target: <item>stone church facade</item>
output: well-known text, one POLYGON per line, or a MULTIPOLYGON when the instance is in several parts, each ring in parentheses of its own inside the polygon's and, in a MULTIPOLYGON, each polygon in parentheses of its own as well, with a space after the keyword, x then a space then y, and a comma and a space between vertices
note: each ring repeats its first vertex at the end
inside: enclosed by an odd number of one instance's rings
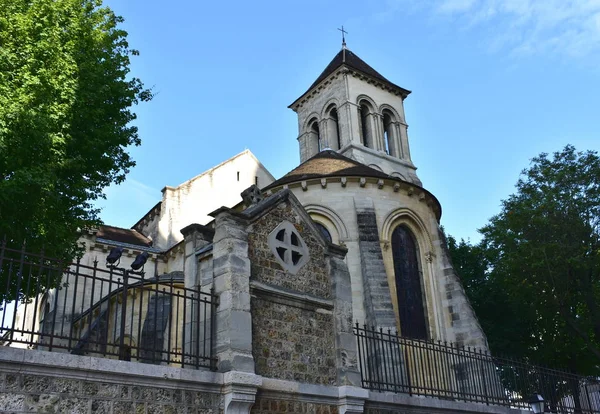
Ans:
MULTIPOLYGON (((404 101, 411 92, 390 82, 344 46, 309 89, 289 106, 298 114, 300 164, 277 181, 248 150, 177 187, 164 187, 162 200, 129 230, 105 226, 81 235, 85 251, 81 263, 91 269, 115 247, 123 248, 122 266, 129 266, 139 253, 147 253, 146 273, 153 274, 155 284, 168 279, 180 289, 212 289, 219 302, 210 315, 214 323, 193 341, 181 339, 181 349, 198 347, 199 342, 213 346, 217 361, 213 370, 191 370, 167 363, 153 365, 102 358, 83 352, 83 356, 48 352, 40 345, 35 356, 18 344, 0 348, 0 405, 12 412, 61 411, 61 407, 77 407, 77 412, 330 413, 398 413, 519 412, 508 408, 363 389, 356 336, 352 329, 356 324, 398 332, 402 337, 417 341, 440 341, 487 350, 487 341, 451 264, 440 227, 441 207, 436 197, 423 187, 410 156, 404 101)), ((65 294, 76 297, 73 308, 93 308, 96 299, 89 285, 80 284, 78 291, 56 291, 44 297, 38 313, 17 314, 33 330, 50 314, 56 314, 65 294)), ((161 347, 171 343, 169 337, 202 330, 199 320, 189 319, 179 329, 171 319, 160 329, 161 347)), ((121 305, 120 315, 127 310, 140 324, 152 314, 121 305)), ((105 281, 96 282, 96 291, 109 291, 105 281)), ((144 338, 130 337, 128 344, 140 343, 144 338)), ((77 319, 63 308, 65 318, 77 319)), ((113 301, 115 309, 124 302, 113 301)), ((432 364, 448 365, 434 359, 432 364)))

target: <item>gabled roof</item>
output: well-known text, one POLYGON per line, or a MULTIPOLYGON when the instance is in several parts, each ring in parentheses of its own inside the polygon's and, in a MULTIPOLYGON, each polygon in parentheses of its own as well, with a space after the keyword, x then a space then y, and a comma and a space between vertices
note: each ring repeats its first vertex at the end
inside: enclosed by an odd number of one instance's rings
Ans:
POLYGON ((382 178, 390 178, 390 176, 380 171, 356 161, 342 155, 332 150, 325 150, 320 152, 262 190, 279 186, 284 184, 315 178, 337 177, 344 176, 363 176, 382 178))
POLYGON ((338 52, 325 69, 302 96, 319 84, 343 65, 362 73, 400 91, 405 98, 411 91, 405 89, 391 82, 365 62, 353 52, 346 48, 344 48, 338 52))
POLYGON ((152 246, 152 241, 142 234, 133 229, 127 229, 105 225, 100 225, 95 237, 102 239, 123 243, 139 246, 143 246, 148 247, 152 246))

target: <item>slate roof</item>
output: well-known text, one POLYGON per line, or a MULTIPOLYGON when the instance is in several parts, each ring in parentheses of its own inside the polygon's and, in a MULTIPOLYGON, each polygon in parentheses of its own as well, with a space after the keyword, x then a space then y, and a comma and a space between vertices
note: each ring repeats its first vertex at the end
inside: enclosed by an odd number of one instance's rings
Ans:
POLYGON ((390 176, 380 171, 344 156, 332 150, 325 150, 320 152, 262 190, 294 182, 315 178, 319 178, 349 176, 353 176, 385 178, 390 178, 390 176))
POLYGON ((348 49, 341 49, 335 56, 325 69, 302 96, 325 79, 341 66, 345 65, 353 69, 382 82, 396 89, 399 89, 405 97, 412 92, 399 86, 391 82, 365 62, 353 52, 348 49))
POLYGON ((105 225, 99 227, 96 237, 117 242, 140 246, 150 247, 152 245, 152 241, 142 234, 133 229, 127 229, 105 225))

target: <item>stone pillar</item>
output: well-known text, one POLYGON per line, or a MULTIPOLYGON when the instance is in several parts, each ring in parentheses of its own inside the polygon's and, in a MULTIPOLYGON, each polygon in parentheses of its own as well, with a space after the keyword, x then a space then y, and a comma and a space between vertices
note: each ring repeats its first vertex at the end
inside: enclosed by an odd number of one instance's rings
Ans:
POLYGON ((400 139, 399 140, 401 144, 402 152, 402 158, 411 161, 409 146, 408 142, 407 129, 407 125, 401 122, 399 124, 400 135, 400 139))
POLYGON ((330 245, 328 249, 328 264, 334 298, 334 320, 336 335, 336 354, 337 376, 338 385, 345 385, 361 387, 361 382, 360 373, 358 365, 358 356, 357 341, 353 333, 352 306, 352 297, 351 280, 347 265, 344 260, 347 251, 345 248, 334 245, 330 245))
POLYGON ((199 224, 192 224, 181 229, 181 233, 184 237, 184 264, 185 286, 187 288, 194 288, 200 284, 199 275, 199 267, 196 262, 196 252, 200 249, 213 242, 214 230, 199 224))
POLYGON ((303 162, 310 158, 309 146, 308 137, 308 133, 305 132, 298 137, 300 157, 300 162, 303 162))
POLYGON ((319 135, 315 132, 311 130, 312 131, 309 131, 305 134, 307 138, 306 140, 307 146, 307 159, 312 157, 318 153, 319 151, 319 135))
POLYGON ((374 113, 373 116, 374 126, 374 130, 373 132, 375 137, 374 141, 376 142, 375 149, 379 151, 385 152, 384 134, 383 121, 383 116, 378 113, 374 113))
POLYGON ((217 366, 218 370, 225 373, 223 390, 225 398, 225 414, 248 414, 255 400, 255 396, 262 379, 254 374, 254 361, 252 353, 252 320, 250 310, 250 261, 248 255, 248 237, 245 220, 226 208, 222 208, 212 213, 215 218, 215 234, 213 244, 214 289, 219 298, 216 319, 216 354, 218 359, 217 366))
POLYGON ((230 212, 222 209, 217 211, 215 218, 216 227, 213 248, 214 287, 219 299, 219 305, 217 309, 216 322, 217 336, 216 353, 218 357, 218 370, 222 372, 233 371, 254 372, 254 362, 252 354, 252 339, 250 305, 250 289, 249 285, 250 271, 250 262, 248 256, 248 248, 247 235, 244 222, 230 212))
POLYGON ((389 145, 393 145, 393 156, 401 159, 404 158, 401 141, 400 136, 400 130, 399 126, 400 126, 399 122, 390 122, 389 133, 392 135, 389 137, 391 144, 389 145))
POLYGON ((334 150, 339 150, 338 139, 338 132, 337 121, 333 118, 328 118, 325 120, 326 124, 326 128, 327 146, 334 150))

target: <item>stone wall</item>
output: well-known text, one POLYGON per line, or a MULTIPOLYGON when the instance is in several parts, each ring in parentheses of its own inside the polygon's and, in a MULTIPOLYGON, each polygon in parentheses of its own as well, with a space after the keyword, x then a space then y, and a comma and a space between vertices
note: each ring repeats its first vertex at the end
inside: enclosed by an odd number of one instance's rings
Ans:
POLYGON ((318 241, 316 236, 308 229, 307 224, 302 222, 300 218, 294 214, 291 207, 287 202, 278 206, 252 224, 248 230, 248 253, 251 263, 251 279, 290 290, 306 293, 328 300, 331 296, 331 284, 326 267, 325 252, 324 246, 318 241), (280 266, 270 249, 267 242, 268 235, 284 220, 293 223, 309 249, 310 261, 300 269, 296 275, 290 275, 280 266))
POLYGON ((0 347, 0 413, 100 413, 104 414, 194 413, 215 414, 223 412, 224 398, 221 392, 223 375, 212 372, 153 365, 61 353, 0 347))
POLYGON ((334 319, 331 305, 326 304, 333 295, 325 253, 325 244, 313 233, 314 229, 294 212, 289 202, 284 202, 253 223, 248 230, 248 248, 251 265, 251 280, 297 299, 296 303, 278 301, 273 292, 258 291, 254 290, 251 302, 252 320, 252 344, 257 374, 267 377, 315 384, 332 385, 336 383, 336 352, 334 319), (277 262, 267 243, 268 234, 284 220, 291 222, 305 242, 309 251, 310 261, 295 275, 288 274, 277 262))
POLYGON ((84 380, 34 374, 16 373, 0 373, 0 412, 23 413, 27 412, 58 413, 104 413, 108 414, 151 413, 204 413, 209 414, 221 412, 222 397, 217 394, 204 393, 196 391, 96 381, 92 379, 84 380))
POLYGON ((267 377, 313 384, 334 385, 336 380, 335 347, 333 335, 333 315, 306 310, 287 305, 274 303, 260 298, 252 298, 253 328, 253 352, 256 365, 256 373, 267 377))

